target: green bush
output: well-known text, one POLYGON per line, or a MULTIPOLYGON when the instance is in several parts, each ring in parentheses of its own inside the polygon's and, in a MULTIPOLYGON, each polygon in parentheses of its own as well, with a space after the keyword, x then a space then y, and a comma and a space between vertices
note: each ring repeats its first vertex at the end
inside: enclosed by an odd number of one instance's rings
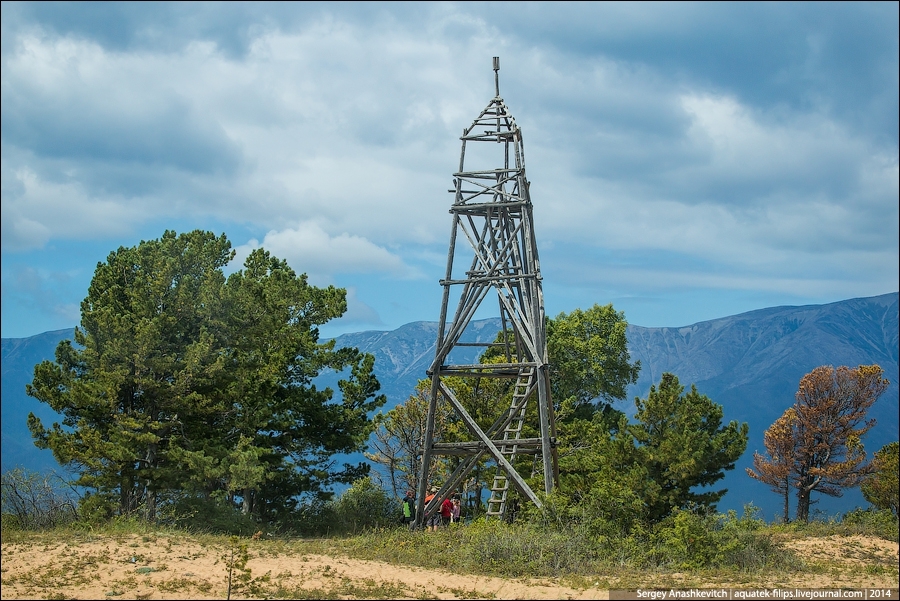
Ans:
POLYGON ((531 575, 552 576, 562 573, 580 573, 598 560, 597 548, 586 528, 575 526, 552 528, 530 523, 507 524, 499 521, 479 518, 467 526, 456 530, 460 539, 453 552, 466 564, 480 570, 495 571, 506 576, 518 577, 531 575))
POLYGON ((107 495, 92 493, 86 493, 79 501, 79 512, 80 522, 90 525, 96 525, 108 522, 113 516, 118 505, 116 500, 107 495))
POLYGON ((900 471, 900 442, 895 441, 886 445, 875 453, 872 463, 873 472, 863 481, 860 488, 865 499, 878 509, 886 509, 891 511, 896 518, 900 509, 900 476, 897 475, 900 471))
POLYGON ((716 557, 719 542, 710 519, 689 511, 677 510, 672 516, 659 524, 655 531, 656 546, 662 553, 662 563, 670 563, 680 569, 696 569, 711 565, 716 557))
MULTIPOLYGON (((679 511, 654 527, 635 525, 626 536, 603 536, 596 533, 595 524, 582 524, 572 521, 550 525, 537 521, 522 521, 510 524, 497 520, 478 519, 465 526, 440 530, 436 533, 408 531, 404 528, 371 530, 349 541, 356 552, 366 557, 416 565, 509 577, 550 577, 562 575, 595 574, 611 566, 634 569, 691 570, 714 569, 734 569, 748 573, 766 569, 795 570, 803 567, 795 555, 779 546, 773 539, 769 527, 757 516, 758 510, 750 505, 743 515, 679 511)), ((550 508, 548 519, 558 515, 559 506, 550 508)))
POLYGON ((494 519, 478 518, 467 524, 441 529, 436 532, 412 531, 402 526, 369 530, 346 541, 357 556, 426 567, 510 577, 548 577, 563 574, 592 573, 599 560, 596 545, 585 528, 571 527, 556 529, 525 522, 508 523, 494 519))
POLYGON ((280 525, 285 531, 305 536, 320 536, 336 533, 337 516, 334 503, 316 498, 299 505, 289 518, 283 521, 280 525))
POLYGON ((191 531, 248 536, 253 534, 260 529, 258 524, 253 516, 245 514, 223 499, 189 495, 173 500, 165 513, 172 517, 168 520, 175 526, 191 531))
POLYGON ((796 521, 786 524, 770 525, 770 529, 783 533, 802 534, 808 536, 852 535, 857 534, 869 536, 874 536, 898 542, 898 520, 890 510, 864 509, 857 508, 841 516, 837 515, 810 520, 808 524, 796 521))
POLYGON ((789 551, 782 548, 773 541, 764 521, 759 516, 759 509, 749 503, 740 517, 733 510, 723 514, 678 510, 654 528, 648 550, 647 563, 679 569, 725 568, 751 571, 777 565, 780 569, 800 569, 799 560, 789 551))
POLYGON ((334 502, 334 525, 338 531, 346 533, 357 533, 365 529, 389 527, 396 524, 400 509, 399 503, 378 486, 368 476, 358 480, 334 502))
POLYGON ((896 542, 900 541, 900 522, 895 514, 889 509, 864 509, 857 508, 843 515, 842 523, 849 532, 875 536, 896 542))

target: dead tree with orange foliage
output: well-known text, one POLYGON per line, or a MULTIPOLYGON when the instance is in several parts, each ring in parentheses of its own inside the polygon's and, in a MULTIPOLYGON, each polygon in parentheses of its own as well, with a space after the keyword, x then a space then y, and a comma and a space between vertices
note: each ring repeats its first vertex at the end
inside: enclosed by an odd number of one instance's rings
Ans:
POLYGON ((841 496, 844 488, 857 487, 871 470, 861 438, 876 424, 874 419, 866 419, 867 411, 888 387, 889 381, 883 378, 883 370, 878 364, 854 368, 825 366, 814 369, 801 380, 794 407, 797 415, 795 462, 797 497, 797 520, 808 521, 811 495, 814 491, 831 496, 841 496))
POLYGON ((890 385, 879 365, 868 365, 855 368, 824 366, 815 369, 801 379, 795 402, 765 433, 764 442, 768 457, 754 453, 754 469, 747 469, 748 475, 770 485, 773 491, 785 495, 784 517, 787 522, 789 507, 789 487, 797 488, 797 504, 796 519, 808 523, 812 492, 841 497, 843 489, 858 486, 871 470, 862 441, 862 436, 876 424, 874 419, 866 419, 867 411, 890 385))
POLYGON ((786 524, 789 520, 789 501, 795 458, 797 415, 794 407, 787 409, 784 414, 767 429, 764 434, 764 445, 766 449, 767 457, 755 451, 753 464, 755 469, 745 468, 748 475, 769 485, 773 491, 784 496, 783 520, 786 524))

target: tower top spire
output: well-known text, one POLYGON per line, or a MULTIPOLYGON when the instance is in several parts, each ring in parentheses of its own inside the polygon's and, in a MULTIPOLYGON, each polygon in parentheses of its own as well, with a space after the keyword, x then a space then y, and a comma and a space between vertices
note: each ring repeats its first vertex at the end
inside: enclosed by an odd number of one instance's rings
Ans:
POLYGON ((500 97, 499 90, 499 72, 500 66, 499 57, 493 57, 493 68, 495 76, 495 85, 496 97, 500 97))

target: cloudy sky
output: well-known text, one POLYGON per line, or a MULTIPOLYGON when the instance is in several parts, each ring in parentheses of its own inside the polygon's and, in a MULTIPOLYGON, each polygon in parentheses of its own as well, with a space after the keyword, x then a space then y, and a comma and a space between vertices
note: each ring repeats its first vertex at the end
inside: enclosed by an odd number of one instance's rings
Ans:
POLYGON ((459 136, 494 95, 491 56, 501 57, 501 93, 523 130, 548 315, 610 302, 637 326, 679 326, 769 306, 822 303, 898 291, 898 3, 830 4, 299 3, 295 4, 2 4, 2 337, 22 337, 75 325, 94 268, 110 251, 175 230, 205 229, 226 234, 241 256, 261 245, 319 284, 347 287, 350 306, 347 316, 323 329, 325 334, 397 327, 413 320, 437 320, 450 226, 450 182, 459 158, 459 136))

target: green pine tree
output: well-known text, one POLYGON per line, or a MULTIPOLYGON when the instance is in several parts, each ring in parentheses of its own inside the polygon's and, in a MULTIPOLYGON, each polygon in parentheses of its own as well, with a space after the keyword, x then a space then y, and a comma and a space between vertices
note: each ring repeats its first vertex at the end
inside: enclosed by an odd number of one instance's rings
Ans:
POLYGON ((98 265, 85 300, 74 346, 66 340, 57 347, 56 361, 40 363, 26 392, 63 414, 63 421, 47 428, 32 414, 28 422, 37 446, 51 449, 59 462, 78 473, 77 485, 95 489, 99 496, 112 501, 118 513, 131 513, 140 507, 152 519, 159 499, 194 496, 227 498, 246 512, 270 518, 291 510, 302 493, 323 494, 332 482, 351 482, 367 471, 366 464, 335 466, 331 455, 361 450, 372 426, 367 414, 385 402, 373 373, 373 358, 354 349, 334 349, 334 342, 318 342, 318 327, 347 310, 344 289, 311 287, 283 261, 259 249, 250 254, 243 268, 226 279, 223 270, 234 254, 226 237, 199 231, 178 235, 167 230, 161 238, 116 251, 98 265), (348 375, 339 382, 340 393, 313 385, 313 378, 328 368, 348 375))

